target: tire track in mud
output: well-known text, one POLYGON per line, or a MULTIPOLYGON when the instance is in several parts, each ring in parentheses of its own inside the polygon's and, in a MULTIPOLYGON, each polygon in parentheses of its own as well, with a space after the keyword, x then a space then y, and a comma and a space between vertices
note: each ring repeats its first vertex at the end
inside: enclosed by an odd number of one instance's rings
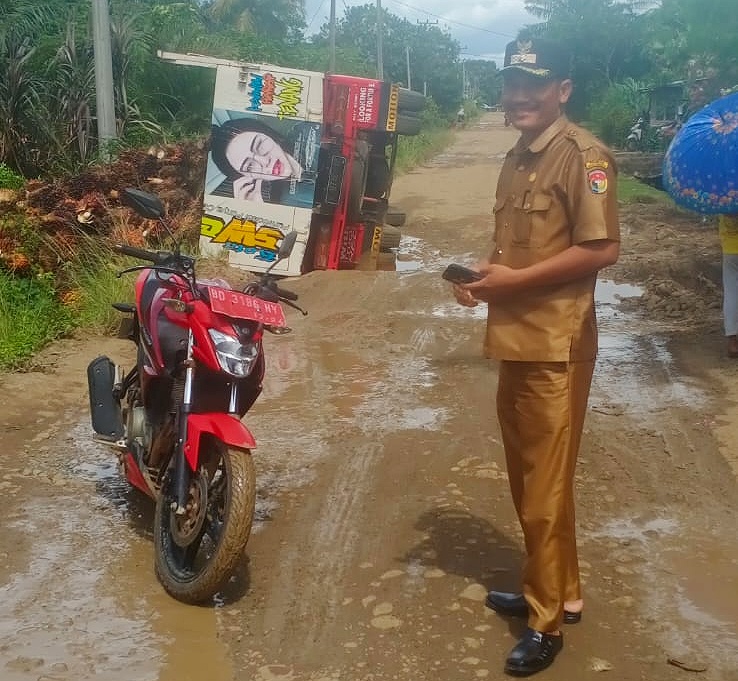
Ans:
MULTIPOLYGON (((356 314, 344 314, 342 300, 336 300, 334 308, 341 319, 340 326, 318 315, 296 324, 294 330, 306 365, 299 368, 303 376, 307 376, 319 396, 312 401, 310 432, 320 434, 315 453, 305 452, 298 460, 278 462, 278 453, 263 456, 276 478, 292 466, 304 466, 311 470, 299 484, 301 500, 274 512, 276 520, 290 513, 290 525, 282 541, 277 559, 279 575, 270 580, 262 614, 252 626, 264 631, 273 648, 278 649, 282 641, 291 640, 289 659, 298 662, 304 657, 311 658, 323 640, 334 635, 333 626, 360 536, 359 528, 364 525, 372 481, 383 452, 381 437, 377 437, 377 424, 385 423, 384 398, 376 388, 390 381, 387 364, 382 357, 371 351, 372 340, 386 331, 383 327, 356 314), (362 329, 367 353, 341 352, 339 335, 351 334, 354 329, 362 329), (307 341, 320 336, 319 332, 326 324, 331 330, 331 343, 307 341)), ((268 433, 259 438, 260 448, 270 452, 284 451, 289 435, 268 433)), ((368 287, 352 292, 366 298, 383 295, 387 284, 376 280, 368 287)), ((254 572, 269 568, 274 558, 267 559, 256 546, 252 562, 254 572)), ((310 310, 313 297, 320 294, 320 283, 313 278, 313 290, 301 291, 301 302, 310 310)), ((267 416, 276 405, 265 389, 266 401, 261 404, 261 416, 267 416)), ((283 394, 278 397, 280 409, 289 411, 293 407, 283 394)), ((293 371, 287 374, 287 382, 304 380, 293 371)), ((270 526, 270 534, 277 528, 270 526)))
MULTIPOLYGON (((467 355, 470 336, 476 336, 480 316, 446 302, 449 287, 431 272, 412 273, 387 277, 380 273, 366 275, 377 278, 345 299, 340 297, 329 319, 340 318, 340 328, 331 324, 331 356, 321 344, 298 343, 308 359, 300 371, 325 393, 319 405, 313 403, 311 431, 331 434, 321 438, 321 473, 310 485, 326 489, 319 499, 306 498, 274 515, 290 516, 290 525, 303 530, 274 537, 276 526, 269 527, 272 546, 279 542, 279 577, 259 586, 267 591, 262 612, 251 618, 250 630, 266 633, 260 653, 242 651, 246 664, 264 677, 313 678, 308 669, 343 668, 344 662, 324 653, 346 634, 346 606, 358 602, 357 589, 374 589, 379 581, 360 587, 364 574, 383 569, 382 528, 397 522, 395 502, 384 508, 380 501, 389 457, 398 453, 387 448, 397 432, 445 432, 447 419, 469 399, 467 388, 448 377, 458 370, 453 353, 467 355), (442 385, 452 409, 434 394, 424 399, 424 393, 442 385), (393 299, 391 313, 370 303, 372 298, 393 299), (341 408, 358 384, 361 398, 353 400, 349 414, 341 408), (337 373, 332 384, 317 367, 337 373), (361 342, 347 338, 360 328, 361 342), (417 296, 419 290, 431 288, 433 294, 417 296), (365 559, 373 554, 381 565, 365 559), (345 343, 354 353, 339 350, 345 343)), ((349 626, 364 648, 381 632, 362 620, 361 611, 349 626)), ((294 328, 298 337, 315 337, 313 326, 324 322, 314 317, 294 328)), ((423 566, 407 565, 407 589, 425 589, 424 580, 410 574, 423 566)), ((482 452, 488 445, 486 434, 469 434, 462 439, 474 442, 469 449, 482 452)), ((299 295, 308 309, 321 284, 313 281, 299 295)), ((264 547, 259 546, 252 557, 254 573, 271 569, 269 564, 257 565, 264 558, 264 547)), ((469 448, 459 443, 444 454, 455 462, 463 459, 469 448)), ((257 438, 266 449, 280 450, 276 442, 265 437, 257 438)), ((444 482, 434 496, 451 494, 444 482)), ((406 572, 385 566, 387 574, 406 572)), ((361 604, 370 602, 364 591, 361 604)), ((291 410, 282 400, 281 409, 291 410)), ((302 494, 313 494, 303 487, 302 494)))

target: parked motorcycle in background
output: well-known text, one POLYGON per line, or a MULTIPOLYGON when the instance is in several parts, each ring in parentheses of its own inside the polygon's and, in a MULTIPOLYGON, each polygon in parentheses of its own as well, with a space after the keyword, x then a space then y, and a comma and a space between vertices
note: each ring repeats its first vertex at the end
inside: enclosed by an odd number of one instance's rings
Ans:
POLYGON ((194 259, 182 253, 158 197, 135 189, 123 190, 120 201, 147 219, 158 220, 174 242, 174 252, 150 251, 119 244, 115 251, 151 263, 131 267, 118 274, 139 272, 135 285, 135 304, 115 303, 114 308, 132 317, 128 336, 137 346, 136 365, 126 373, 106 356, 97 357, 88 367, 91 419, 97 440, 116 449, 125 479, 155 501, 154 528, 155 573, 166 591, 178 600, 193 604, 210 600, 234 572, 242 558, 250 534, 255 508, 255 473, 251 453, 256 441, 241 420, 260 394, 265 366, 262 339, 265 331, 277 333, 288 331, 281 302, 308 314, 293 303, 298 295, 279 287, 271 269, 290 254, 298 235, 295 231, 284 237, 274 265, 242 291, 232 290, 225 281, 196 281, 194 259))
POLYGON ((625 142, 625 149, 628 151, 636 151, 641 149, 648 132, 646 131, 648 124, 645 116, 642 115, 638 117, 635 123, 631 128, 625 142))
POLYGON ((657 125, 652 125, 649 113, 642 113, 631 128, 625 142, 625 150, 630 151, 645 151, 664 150, 681 127, 686 117, 686 108, 680 106, 677 111, 676 116, 673 120, 661 122, 657 125))

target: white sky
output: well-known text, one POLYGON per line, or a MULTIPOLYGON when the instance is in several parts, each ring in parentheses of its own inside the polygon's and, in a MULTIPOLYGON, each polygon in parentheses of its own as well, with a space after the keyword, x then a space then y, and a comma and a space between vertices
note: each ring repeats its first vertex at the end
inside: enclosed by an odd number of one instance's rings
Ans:
MULTIPOLYGON (((381 0, 382 7, 390 13, 407 19, 412 22, 434 22, 459 42, 462 48, 462 58, 467 59, 479 58, 492 59, 501 67, 505 44, 513 39, 524 25, 538 22, 536 18, 526 12, 522 0, 381 0)), ((317 32, 321 25, 328 22, 330 15, 330 0, 306 0, 306 20, 309 34, 317 32)), ((336 0, 336 17, 342 17, 346 7, 358 5, 375 4, 374 0, 336 0)))

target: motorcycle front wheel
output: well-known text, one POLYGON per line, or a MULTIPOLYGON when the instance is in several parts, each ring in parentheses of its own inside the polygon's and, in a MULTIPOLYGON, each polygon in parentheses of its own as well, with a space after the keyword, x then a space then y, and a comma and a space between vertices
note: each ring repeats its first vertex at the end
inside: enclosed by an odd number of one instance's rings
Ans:
POLYGON ((199 471, 190 474, 190 484, 185 514, 178 515, 174 513, 171 485, 165 485, 156 503, 154 526, 155 569, 157 577, 167 592, 177 600, 190 604, 202 603, 211 599, 231 576, 243 556, 250 533, 254 515, 256 491, 254 466, 250 452, 228 448, 225 444, 213 438, 207 438, 202 441, 199 471))

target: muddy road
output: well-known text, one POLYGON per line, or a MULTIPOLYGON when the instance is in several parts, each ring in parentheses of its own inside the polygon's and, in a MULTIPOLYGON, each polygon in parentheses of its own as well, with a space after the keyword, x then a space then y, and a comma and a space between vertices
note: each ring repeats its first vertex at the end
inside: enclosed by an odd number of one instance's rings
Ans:
MULTIPOLYGON (((92 443, 88 424, 85 367, 99 353, 131 362, 133 354, 122 340, 84 337, 64 340, 40 354, 30 372, 0 376, 2 400, 0 463, 0 678, 4 681, 390 681, 500 679, 505 656, 525 624, 490 613, 482 603, 487 588, 514 589, 518 583, 521 541, 509 495, 494 405, 496 366, 480 356, 485 311, 457 307, 439 273, 448 262, 473 262, 488 245, 491 197, 504 153, 516 137, 495 113, 457 133, 453 146, 423 167, 396 180, 393 202, 409 214, 394 271, 314 272, 292 283, 309 315, 291 314, 292 335, 267 338, 268 365, 264 393, 246 420, 257 438, 258 517, 241 572, 210 607, 184 607, 165 595, 153 576, 151 505, 118 478, 113 454, 92 443)), ((585 605, 583 623, 565 628, 565 651, 540 678, 563 681, 609 678, 623 681, 738 680, 738 444, 738 365, 724 357, 717 308, 706 299, 672 309, 638 304, 653 288, 652 272, 683 285, 698 241, 687 225, 648 221, 646 207, 624 213, 622 261, 602 275, 598 288, 601 346, 577 475, 578 512, 585 605), (666 246, 676 242, 685 259, 666 246)), ((701 231, 697 250, 708 260, 715 255, 715 236, 701 231)))

